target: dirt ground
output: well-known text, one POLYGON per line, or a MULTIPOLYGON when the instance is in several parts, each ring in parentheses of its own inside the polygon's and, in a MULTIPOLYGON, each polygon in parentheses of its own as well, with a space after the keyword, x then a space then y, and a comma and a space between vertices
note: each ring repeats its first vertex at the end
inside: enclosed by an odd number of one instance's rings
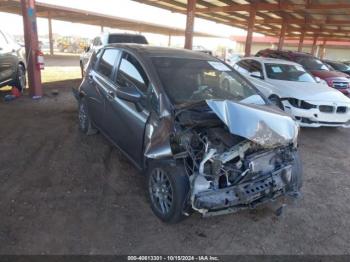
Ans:
POLYGON ((28 96, 9 103, 3 102, 4 92, 0 93, 0 254, 204 254, 350 254, 350 130, 326 128, 301 130, 300 146, 304 167, 303 199, 294 205, 288 206, 283 216, 278 218, 273 213, 271 208, 262 207, 255 211, 246 211, 235 214, 203 219, 197 214, 176 225, 164 225, 152 214, 147 201, 143 177, 118 150, 112 147, 102 135, 85 136, 78 131, 76 103, 70 91, 72 86, 79 84, 79 80, 46 84, 45 97, 39 101, 33 101, 28 96), (56 97, 50 93, 53 88, 58 88, 60 94, 56 97))

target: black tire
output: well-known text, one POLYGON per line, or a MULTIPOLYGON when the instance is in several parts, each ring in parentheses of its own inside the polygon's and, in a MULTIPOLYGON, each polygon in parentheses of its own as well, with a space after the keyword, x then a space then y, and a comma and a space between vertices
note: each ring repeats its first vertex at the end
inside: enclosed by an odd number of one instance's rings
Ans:
POLYGON ((16 78, 14 82, 14 86, 20 91, 23 92, 26 87, 26 72, 25 68, 22 64, 18 64, 17 69, 16 78))
POLYGON ((291 186, 291 191, 298 192, 299 192, 302 187, 303 183, 302 179, 303 175, 303 171, 302 162, 300 157, 299 152, 295 151, 294 153, 293 151, 293 157, 294 159, 292 167, 291 186))
POLYGON ((81 131, 82 132, 87 135, 93 135, 97 133, 97 130, 94 128, 89 115, 85 99, 83 98, 81 98, 79 102, 78 115, 79 124, 79 128, 81 131))
POLYGON ((187 205, 189 197, 190 188, 189 179, 185 172, 184 167, 180 164, 177 166, 172 166, 168 163, 160 161, 155 161, 149 164, 147 171, 147 189, 152 211, 158 218, 164 222, 173 224, 179 222, 185 218, 184 211, 188 209, 187 205), (164 183, 157 183, 156 178, 158 172, 162 172, 163 176, 165 176, 164 183))
POLYGON ((275 95, 273 95, 269 97, 269 100, 275 105, 279 108, 284 111, 284 107, 279 97, 275 95))

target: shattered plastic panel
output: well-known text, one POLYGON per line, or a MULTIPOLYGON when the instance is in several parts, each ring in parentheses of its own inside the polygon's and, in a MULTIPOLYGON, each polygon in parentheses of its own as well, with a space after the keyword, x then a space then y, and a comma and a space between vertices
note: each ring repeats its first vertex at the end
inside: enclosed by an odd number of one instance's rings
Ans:
POLYGON ((267 106, 249 105, 238 103, 227 100, 206 100, 207 104, 213 111, 227 126, 232 134, 238 135, 253 141, 262 146, 267 147, 274 147, 294 143, 298 134, 298 127, 291 117, 284 113, 268 107, 267 106))

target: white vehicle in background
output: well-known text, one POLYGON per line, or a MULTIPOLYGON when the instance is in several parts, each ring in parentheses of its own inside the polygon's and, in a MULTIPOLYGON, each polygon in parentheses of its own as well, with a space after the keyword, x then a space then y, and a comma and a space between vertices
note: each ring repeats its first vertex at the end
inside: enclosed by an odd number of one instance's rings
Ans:
POLYGON ((258 57, 243 58, 235 64, 234 68, 243 75, 247 77, 256 87, 278 107, 294 116, 299 125, 305 127, 318 127, 322 126, 339 127, 350 127, 350 99, 336 89, 330 87, 320 79, 315 78, 300 65, 289 61, 270 58, 258 57))
POLYGON ((116 33, 104 33, 99 36, 95 37, 91 42, 91 45, 89 46, 84 49, 84 53, 80 55, 80 65, 82 77, 83 77, 85 73, 85 69, 88 62, 94 51, 98 50, 106 45, 116 43, 127 43, 144 44, 148 44, 148 42, 145 36, 138 34, 116 33))

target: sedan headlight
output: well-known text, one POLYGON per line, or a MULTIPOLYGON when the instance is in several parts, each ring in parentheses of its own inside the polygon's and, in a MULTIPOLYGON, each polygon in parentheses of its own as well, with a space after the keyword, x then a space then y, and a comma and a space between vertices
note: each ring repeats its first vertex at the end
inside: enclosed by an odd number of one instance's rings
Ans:
POLYGON ((317 108, 317 106, 309 103, 305 101, 294 98, 289 98, 287 99, 290 104, 294 107, 302 109, 308 109, 317 108))

